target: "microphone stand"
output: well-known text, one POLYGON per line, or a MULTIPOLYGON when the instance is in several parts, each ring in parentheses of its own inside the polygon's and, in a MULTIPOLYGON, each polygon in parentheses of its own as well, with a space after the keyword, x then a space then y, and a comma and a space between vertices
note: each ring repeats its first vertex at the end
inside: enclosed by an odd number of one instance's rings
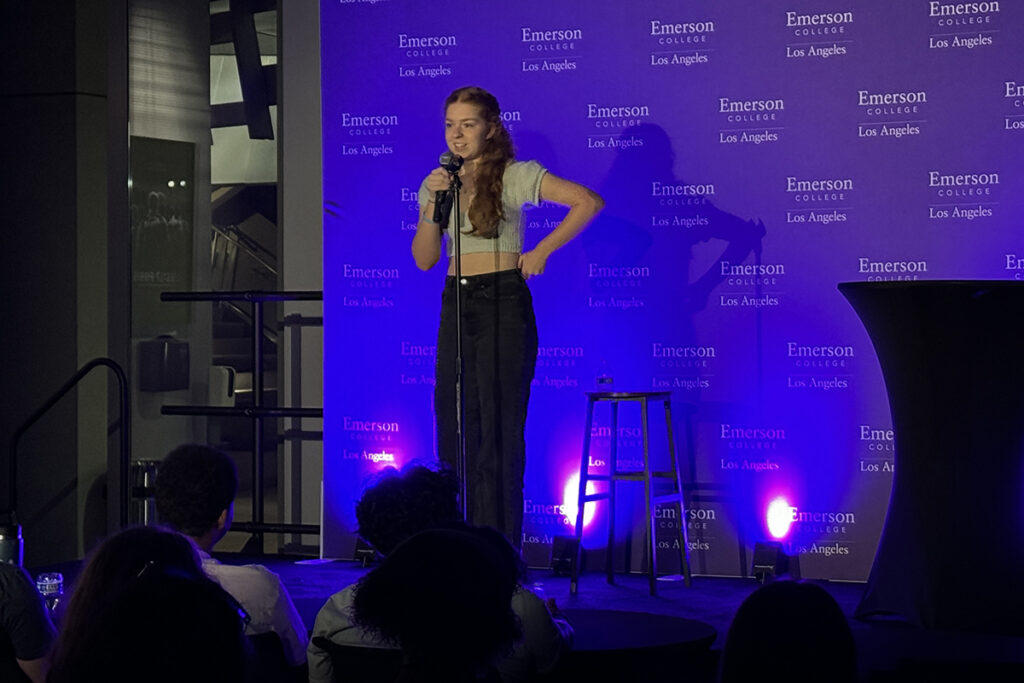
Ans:
MULTIPOLYGON (((759 305, 755 309, 755 338, 756 358, 757 388, 757 406, 759 419, 763 417, 764 397, 763 321, 762 314, 763 307, 759 305)), ((763 242, 764 237, 762 233, 758 238, 757 242, 753 249, 755 260, 755 272, 761 273, 763 242)), ((761 275, 757 275, 755 279, 755 299, 760 300, 762 293, 761 275)), ((763 230, 759 218, 757 228, 763 230)))
POLYGON ((456 451, 455 455, 456 471, 460 488, 460 504, 464 519, 468 519, 467 482, 467 469, 465 456, 463 374, 464 366, 463 360, 462 309, 462 297, 463 289, 461 259, 461 217, 460 194, 462 182, 457 169, 451 175, 450 191, 453 199, 454 218, 453 235, 453 246, 455 266, 455 322, 456 344, 455 393, 456 425, 456 451))

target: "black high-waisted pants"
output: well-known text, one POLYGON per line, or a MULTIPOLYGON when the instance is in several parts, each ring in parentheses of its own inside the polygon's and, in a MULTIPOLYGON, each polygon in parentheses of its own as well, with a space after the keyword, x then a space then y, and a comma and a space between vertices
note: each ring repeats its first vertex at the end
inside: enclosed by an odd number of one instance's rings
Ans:
MULTIPOLYGON (((463 277, 463 389, 465 408, 464 424, 468 520, 473 524, 494 526, 517 547, 521 546, 525 457, 525 422, 531 382, 533 378, 538 346, 536 324, 530 291, 518 269, 463 277)), ((439 453, 441 461, 456 469, 456 399, 455 395, 456 349, 455 306, 456 278, 448 275, 443 293, 437 352, 435 396, 439 453)))

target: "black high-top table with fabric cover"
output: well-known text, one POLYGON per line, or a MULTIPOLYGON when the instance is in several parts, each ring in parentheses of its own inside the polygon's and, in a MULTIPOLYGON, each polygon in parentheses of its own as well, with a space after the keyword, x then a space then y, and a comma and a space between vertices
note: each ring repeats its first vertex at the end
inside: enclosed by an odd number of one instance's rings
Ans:
POLYGON ((884 376, 893 422, 895 445, 895 467, 887 516, 868 582, 855 616, 865 618, 888 614, 928 628, 1024 635, 1024 281, 903 281, 841 283, 838 287, 860 317, 872 341, 884 376))

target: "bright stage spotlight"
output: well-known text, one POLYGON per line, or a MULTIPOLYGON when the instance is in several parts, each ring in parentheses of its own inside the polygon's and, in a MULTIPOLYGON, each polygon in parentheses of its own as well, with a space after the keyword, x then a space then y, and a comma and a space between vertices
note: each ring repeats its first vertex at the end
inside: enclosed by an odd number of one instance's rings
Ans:
POLYGON ((771 501, 767 508, 766 515, 767 528, 772 537, 778 539, 784 538, 788 535, 793 519, 793 508, 784 497, 780 496, 771 501))
MULTIPOLYGON (((570 524, 575 528, 579 507, 578 502, 579 474, 577 473, 569 477, 563 489, 563 503, 565 514, 570 524)), ((584 529, 590 524, 594 516, 596 503, 590 503, 586 508, 583 523, 584 529)), ((589 495, 595 493, 595 485, 593 481, 588 481, 586 493, 589 495)))
MULTIPOLYGON (((763 583, 775 577, 789 572, 789 562, 781 543, 777 541, 755 543, 752 573, 759 582, 763 583)), ((789 534, 793 520, 794 507, 790 505, 784 496, 778 496, 769 503, 766 512, 766 524, 770 535, 775 539, 783 539, 789 534)))

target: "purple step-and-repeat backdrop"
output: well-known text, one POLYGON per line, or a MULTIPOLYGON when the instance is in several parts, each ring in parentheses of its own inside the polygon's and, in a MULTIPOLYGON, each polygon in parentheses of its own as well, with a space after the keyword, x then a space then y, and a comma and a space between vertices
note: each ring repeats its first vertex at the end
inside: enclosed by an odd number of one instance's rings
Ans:
MULTIPOLYGON (((350 556, 354 541, 353 504, 369 477, 381 467, 436 457, 432 402, 435 342, 444 266, 421 273, 409 254, 417 217, 416 190, 443 150, 443 98, 457 86, 477 84, 497 94, 521 159, 536 159, 552 171, 601 192, 608 208, 584 234, 550 258, 547 273, 531 281, 540 332, 540 352, 528 419, 524 553, 532 564, 545 564, 553 537, 572 533, 586 400, 598 374, 609 374, 616 389, 671 389, 676 433, 699 489, 684 514, 669 506, 659 511, 665 566, 670 569, 675 525, 688 524, 695 570, 705 574, 740 575, 741 549, 779 533, 808 578, 866 579, 883 522, 894 470, 891 422, 882 379, 869 339, 835 284, 849 280, 1024 278, 1024 3, 864 0, 853 2, 702 0, 480 3, 398 0, 322 0, 326 372, 323 555, 350 556), (768 529, 766 510, 782 498, 781 528, 768 529)), ((634 569, 643 537, 642 492, 623 483, 616 524, 634 569)), ((640 461, 639 416, 625 408, 619 414, 620 467, 640 461)), ((561 219, 563 208, 543 205, 528 212, 527 244, 534 244, 561 219)), ((600 502, 585 532, 584 545, 598 552, 606 545, 607 526, 600 502)), ((610 431, 600 410, 592 432, 594 466, 607 461, 610 431)), ((653 448, 664 457, 664 425, 652 412, 653 448)))

